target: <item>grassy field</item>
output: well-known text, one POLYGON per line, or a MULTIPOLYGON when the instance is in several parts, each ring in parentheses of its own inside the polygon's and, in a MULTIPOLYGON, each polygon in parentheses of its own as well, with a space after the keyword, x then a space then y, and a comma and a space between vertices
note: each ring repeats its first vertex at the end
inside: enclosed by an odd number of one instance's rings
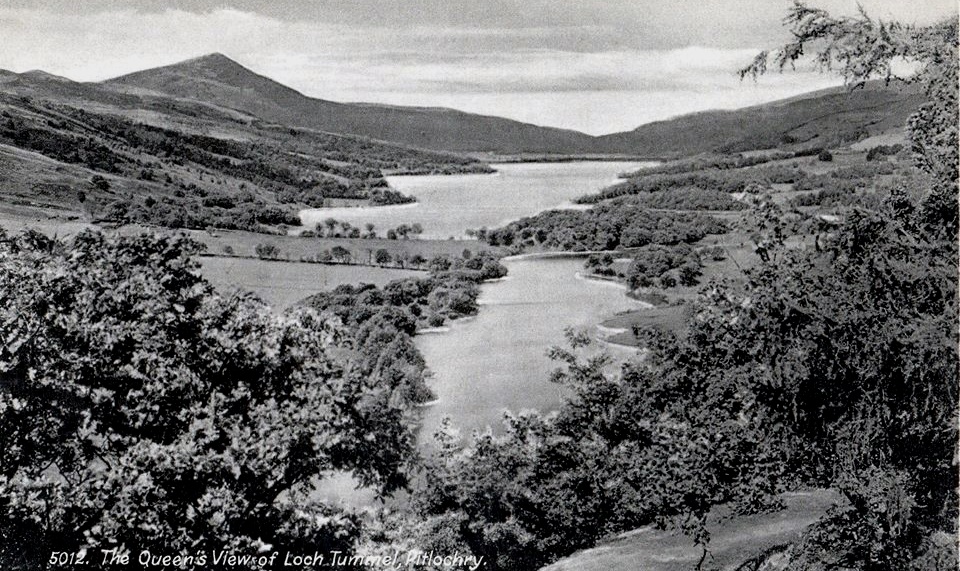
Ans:
POLYGON ((202 275, 224 294, 237 290, 250 291, 277 309, 286 308, 311 295, 344 284, 370 283, 381 285, 393 280, 414 276, 423 276, 425 272, 411 270, 393 269, 351 265, 329 265, 309 263, 274 261, 231 257, 205 256, 200 259, 202 275))
POLYGON ((226 254, 247 257, 255 257, 257 244, 272 244, 279 249, 281 259, 295 261, 316 256, 325 250, 329 250, 336 246, 340 246, 350 251, 355 261, 363 264, 379 249, 387 250, 393 258, 399 253, 404 253, 410 256, 417 255, 429 259, 437 255, 455 256, 459 257, 465 249, 475 252, 497 249, 475 240, 420 240, 416 239, 400 240, 349 238, 305 238, 297 236, 269 235, 238 231, 220 231, 210 232, 190 229, 189 234, 198 241, 206 245, 210 255, 226 254))
MULTIPOLYGON (((424 271, 396 268, 385 268, 361 265, 332 265, 300 262, 302 258, 315 256, 336 246, 344 247, 351 252, 358 263, 365 263, 378 249, 385 249, 394 257, 401 252, 408 256, 419 255, 428 260, 437 255, 460 257, 465 249, 475 252, 495 249, 481 242, 465 240, 415 240, 301 238, 297 236, 278 236, 239 231, 221 231, 179 230, 206 246, 208 255, 201 257, 202 273, 214 286, 224 292, 240 289, 252 292, 277 308, 285 308, 312 294, 344 284, 372 283, 379 285, 404 277, 425 275, 424 271), (280 260, 262 260, 256 257, 256 246, 262 243, 273 244, 280 250, 280 260), (231 256, 223 255, 225 251, 232 251, 231 256)), ((30 227, 50 236, 69 237, 85 229, 98 228, 73 211, 53 209, 48 206, 5 204, 0 206, 0 227, 9 232, 18 232, 30 227)), ((168 232, 172 230, 132 225, 117 228, 99 228, 106 232, 115 232, 127 235, 150 231, 168 232)))
MULTIPOLYGON (((796 540, 807 527, 825 514, 828 508, 839 500, 840 496, 836 492, 818 490, 814 491, 783 494, 786 509, 774 513, 731 517, 729 509, 719 507, 711 513, 708 527, 711 538, 705 568, 731 570, 742 563, 771 549, 796 540)), ((680 534, 644 527, 621 535, 548 566, 542 571, 689 571, 695 568, 703 552, 690 539, 680 534)))

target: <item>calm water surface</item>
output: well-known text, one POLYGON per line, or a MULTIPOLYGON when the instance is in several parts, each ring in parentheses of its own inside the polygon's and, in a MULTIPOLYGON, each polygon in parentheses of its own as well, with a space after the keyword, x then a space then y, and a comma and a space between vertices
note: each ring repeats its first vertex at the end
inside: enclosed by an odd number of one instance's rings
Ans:
MULTIPOLYGON (((547 411, 555 408, 561 397, 561 388, 549 381, 550 372, 558 366, 545 355, 550 346, 565 344, 564 329, 568 327, 585 328, 599 338, 597 324, 618 312, 636 308, 640 305, 626 296, 623 288, 615 284, 581 278, 583 258, 506 259, 509 274, 506 279, 482 284, 479 315, 465 321, 452 323, 447 331, 416 336, 416 342, 434 376, 430 384, 438 400, 426 409, 421 437, 433 435, 444 416, 449 416, 465 435, 474 429, 498 428, 504 410, 518 411, 531 408, 547 411)), ((636 353, 633 349, 617 346, 603 346, 612 356, 623 359, 636 353)))
POLYGON ((518 218, 535 214, 546 209, 572 206, 571 201, 577 197, 596 191, 617 181, 617 174, 656 163, 636 162, 597 162, 496 164, 498 173, 488 174, 386 177, 390 186, 406 194, 416 196, 418 203, 397 206, 308 209, 300 212, 304 226, 310 228, 328 218, 346 221, 356 226, 373 223, 381 235, 400 224, 420 223, 424 229, 423 238, 441 239, 450 237, 463 238, 468 229, 493 228, 518 218))

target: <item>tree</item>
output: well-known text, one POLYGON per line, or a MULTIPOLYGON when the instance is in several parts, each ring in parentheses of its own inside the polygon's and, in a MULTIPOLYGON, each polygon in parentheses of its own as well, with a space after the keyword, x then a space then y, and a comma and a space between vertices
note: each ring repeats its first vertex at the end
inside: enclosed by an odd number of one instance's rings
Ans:
POLYGON ((428 269, 433 273, 448 271, 452 266, 451 260, 446 256, 439 254, 430 259, 428 269))
POLYGON ((99 190, 106 191, 110 189, 110 182, 100 175, 93 175, 91 179, 91 184, 99 190))
POLYGON ((275 244, 263 242, 256 245, 255 250, 258 257, 262 259, 277 259, 280 255, 280 250, 275 244))
MULTIPOLYGON (((68 242, 57 242, 31 232, 10 238, 0 233, 0 335, 8 341, 0 349, 0 561, 5 569, 42 569, 51 550, 118 549, 159 554, 194 555, 220 549, 257 554, 259 547, 303 553, 333 549, 350 550, 359 530, 356 516, 308 498, 313 480, 338 471, 352 472, 361 483, 385 494, 405 484, 404 465, 412 449, 402 410, 389 405, 389 393, 332 356, 342 334, 338 327, 309 310, 298 310, 281 318, 252 296, 221 297, 199 275, 192 257, 201 247, 185 238, 156 236, 110 237, 86 231, 68 242)), ((183 568, 209 568, 210 559, 183 568)))
POLYGON ((335 259, 345 263, 349 262, 352 258, 352 253, 347 249, 342 246, 337 245, 333 247, 330 251, 331 255, 335 259))
POLYGON ((382 265, 384 266, 390 264, 394 258, 390 254, 386 249, 378 249, 375 254, 375 261, 378 265, 382 265))
POLYGON ((327 235, 332 236, 338 224, 337 220, 333 218, 328 218, 323 221, 324 226, 327 228, 327 235))
POLYGON ((683 263, 678 269, 678 280, 680 285, 689 287, 697 285, 698 280, 702 273, 701 265, 691 260, 683 263))

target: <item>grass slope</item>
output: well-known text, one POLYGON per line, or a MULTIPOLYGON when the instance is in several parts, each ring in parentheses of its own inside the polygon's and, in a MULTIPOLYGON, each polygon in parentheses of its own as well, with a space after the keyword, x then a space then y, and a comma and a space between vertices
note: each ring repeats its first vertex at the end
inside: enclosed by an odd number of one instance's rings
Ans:
MULTIPOLYGON (((826 513, 827 509, 840 499, 839 493, 818 490, 814 491, 784 494, 785 509, 774 513, 745 516, 732 516, 727 508, 717 508, 711 513, 709 527, 710 535, 709 554, 705 562, 708 569, 733 570, 743 563, 778 547, 798 539, 804 530, 826 513)), ((684 535, 656 529, 652 527, 644 527, 613 538, 593 548, 580 551, 545 568, 544 571, 688 571, 695 569, 703 551, 684 535)))

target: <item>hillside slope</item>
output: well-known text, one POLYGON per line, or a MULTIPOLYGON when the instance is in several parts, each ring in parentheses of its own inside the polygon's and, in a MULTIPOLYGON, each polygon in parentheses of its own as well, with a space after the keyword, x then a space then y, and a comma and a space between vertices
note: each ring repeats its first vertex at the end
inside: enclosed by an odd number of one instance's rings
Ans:
POLYGON ((502 118, 472 114, 445 108, 406 107, 359 103, 339 103, 310 97, 254 72, 225 56, 216 53, 171 65, 130 74, 104 82, 110 86, 142 89, 209 102, 251 113, 266 120, 338 133, 348 133, 430 149, 450 151, 486 151, 500 153, 574 153, 591 151, 595 145, 594 137, 579 132, 538 126, 502 118))
POLYGON ((709 111, 646 124, 632 131, 603 136, 598 139, 598 147, 613 149, 627 148, 649 156, 676 157, 708 152, 739 152, 760 149, 820 146, 826 147, 846 143, 904 126, 908 118, 926 99, 917 86, 884 86, 880 81, 868 83, 861 89, 832 88, 766 104, 730 111, 709 111))
POLYGON ((269 122, 251 114, 202 101, 178 98, 156 93, 118 91, 105 85, 79 83, 40 72, 15 73, 0 70, 0 197, 5 203, 72 211, 72 216, 123 222, 142 222, 165 226, 203 228, 208 226, 260 230, 279 224, 298 224, 297 209, 346 201, 386 204, 412 200, 389 189, 383 173, 491 172, 491 168, 468 158, 269 122))

